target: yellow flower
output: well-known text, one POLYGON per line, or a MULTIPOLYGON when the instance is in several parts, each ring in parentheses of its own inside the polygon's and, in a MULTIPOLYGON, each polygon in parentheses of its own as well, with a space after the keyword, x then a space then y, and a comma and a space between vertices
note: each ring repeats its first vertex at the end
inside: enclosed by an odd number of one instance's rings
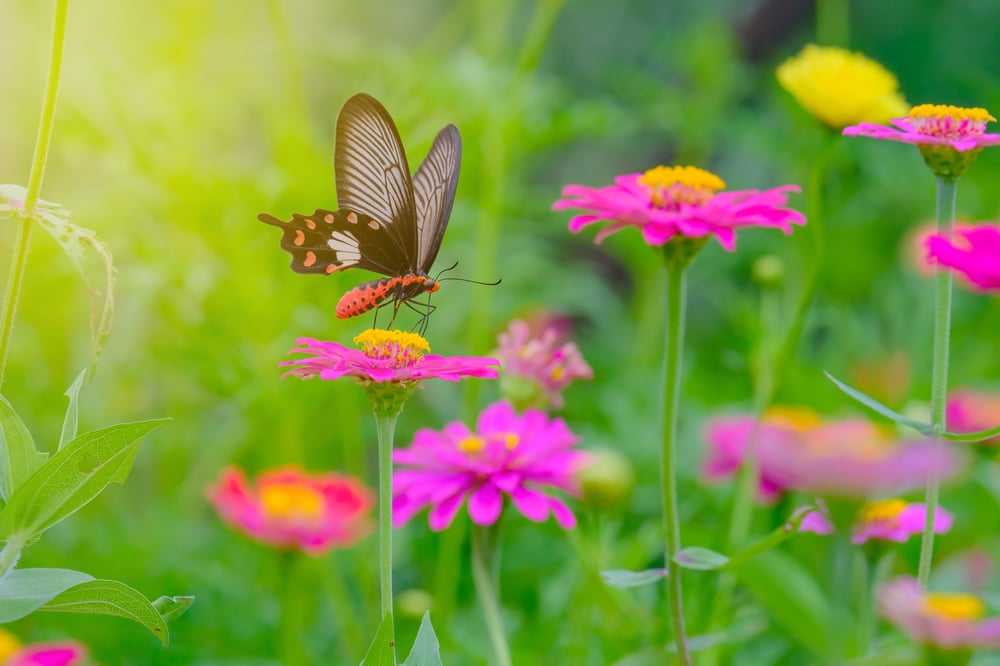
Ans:
POLYGON ((864 122, 880 123, 906 115, 909 107, 899 91, 899 85, 895 76, 878 63, 862 55, 839 48, 807 45, 798 55, 785 61, 776 71, 779 83, 796 99, 799 104, 830 127, 838 129, 864 122))

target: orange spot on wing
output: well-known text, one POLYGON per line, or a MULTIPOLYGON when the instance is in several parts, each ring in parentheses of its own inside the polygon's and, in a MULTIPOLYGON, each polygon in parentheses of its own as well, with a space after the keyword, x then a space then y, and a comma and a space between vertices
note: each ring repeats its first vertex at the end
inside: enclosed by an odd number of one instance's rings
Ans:
POLYGON ((295 238, 293 242, 295 246, 302 246, 305 240, 305 236, 303 231, 299 229, 295 229, 295 238))
POLYGON ((368 225, 368 226, 374 230, 380 229, 379 228, 379 223, 374 220, 369 220, 368 225))
POLYGON ((311 230, 314 230, 316 227, 316 223, 310 218, 306 218, 306 223, 307 227, 311 230))
POLYGON ((356 214, 352 212, 347 214, 347 219, 348 221, 353 224, 357 224, 358 220, 358 218, 356 214))
POLYGON ((316 263, 317 259, 316 255, 313 251, 309 251, 306 253, 306 257, 303 263, 304 267, 311 267, 316 263))
POLYGON ((327 274, 331 274, 337 270, 339 270, 337 266, 333 264, 331 264, 326 267, 326 272, 327 274))
POLYGON ((330 224, 334 223, 335 219, 335 216, 331 213, 326 213, 323 218, 326 223, 330 224))

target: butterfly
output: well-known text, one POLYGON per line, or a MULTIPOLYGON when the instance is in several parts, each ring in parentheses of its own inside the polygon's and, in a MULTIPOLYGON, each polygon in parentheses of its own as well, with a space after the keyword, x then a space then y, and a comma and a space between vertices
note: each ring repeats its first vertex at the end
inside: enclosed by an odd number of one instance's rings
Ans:
MULTIPOLYGON (((436 292, 441 285, 428 274, 440 248, 453 206, 461 160, 461 138, 458 129, 450 123, 438 133, 425 159, 411 178, 405 152, 394 121, 381 103, 363 92, 348 99, 337 118, 334 168, 339 210, 318 209, 310 215, 294 214, 288 222, 263 213, 257 219, 282 229, 281 247, 292 255, 291 269, 298 273, 327 274, 357 267, 386 276, 351 288, 339 301, 336 308, 337 318, 350 318, 367 312, 390 300, 393 304, 393 322, 400 306, 422 294, 436 292)), ((432 307, 427 303, 423 325, 432 307)))

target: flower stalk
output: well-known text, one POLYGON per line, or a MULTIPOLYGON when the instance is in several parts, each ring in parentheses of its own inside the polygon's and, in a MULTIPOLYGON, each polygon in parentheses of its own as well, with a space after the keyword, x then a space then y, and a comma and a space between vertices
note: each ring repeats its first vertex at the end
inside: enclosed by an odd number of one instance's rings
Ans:
POLYGON ((378 501, 379 563, 380 599, 380 616, 384 617, 388 612, 391 616, 392 607, 392 456, 395 427, 399 412, 375 411, 378 443, 378 458, 379 478, 378 501))
POLYGON ((39 199, 54 123, 55 111, 62 61, 68 6, 68 0, 56 0, 53 23, 51 53, 41 114, 23 208, 14 247, 14 255, 11 265, 0 316, 0 388, 4 380, 14 318, 23 282, 33 224, 32 220, 39 199))
MULTIPOLYGON (((937 447, 944 445, 941 435, 946 429, 947 388, 951 307, 953 276, 951 272, 938 266, 935 277, 935 311, 931 402, 931 422, 937 447)), ((922 590, 926 589, 933 556, 934 520, 939 500, 940 476, 936 470, 930 473, 927 480, 925 501, 927 508, 927 517, 922 539, 918 569, 918 584, 922 590)), ((937 202, 936 206, 937 234, 947 239, 951 238, 956 209, 957 177, 937 175, 937 202)))
POLYGON ((503 627, 500 609, 496 570, 498 545, 499 541, 496 537, 497 525, 492 526, 474 526, 471 534, 472 568, 474 582, 493 652, 492 666, 512 666, 511 655, 503 627))

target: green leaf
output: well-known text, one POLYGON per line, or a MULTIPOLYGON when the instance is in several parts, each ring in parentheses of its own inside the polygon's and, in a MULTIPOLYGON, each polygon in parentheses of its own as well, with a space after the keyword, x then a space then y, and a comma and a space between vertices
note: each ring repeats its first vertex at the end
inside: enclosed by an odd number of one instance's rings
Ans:
POLYGON ((667 574, 667 569, 657 568, 659 569, 651 569, 635 572, 627 570, 604 570, 600 571, 600 575, 605 584, 613 588, 624 589, 638 587, 659 582, 666 578, 667 574))
POLYGON ((695 570, 709 570, 718 569, 728 564, 729 558, 722 554, 703 547, 687 547, 678 552, 674 557, 674 561, 682 567, 695 570))
POLYGON ((957 433, 947 432, 943 433, 943 437, 952 441, 972 443, 990 439, 1000 435, 1000 426, 985 430, 968 433, 957 433))
POLYGON ((94 579, 85 573, 64 569, 11 569, 0 581, 0 624, 9 623, 27 616, 66 590, 94 579))
POLYGON ((0 445, 3 449, 0 455, 0 464, 3 472, 0 476, 0 494, 8 502, 13 494, 21 484, 46 462, 48 455, 37 450, 29 431, 6 399, 0 396, 0 445))
POLYGON ((59 451, 18 488, 0 514, 0 534, 7 536, 17 533, 30 539, 73 513, 93 499, 112 482, 122 483, 127 475, 143 436, 169 420, 160 419, 116 425, 93 431, 76 438, 59 451))
POLYGON ((361 666, 396 666, 394 646, 393 623, 391 611, 385 613, 366 655, 361 663, 361 666))
POLYGON ((441 658, 439 642, 435 634, 430 618, 429 612, 425 612, 412 649, 402 666, 443 666, 441 658))
POLYGON ((931 426, 905 416, 882 404, 873 398, 839 381, 828 372, 823 372, 839 389, 850 397, 876 412, 895 422, 913 429, 925 435, 934 434, 931 426))
POLYGON ((808 506, 794 512, 786 523, 731 556, 728 563, 723 567, 727 569, 738 565, 774 548, 793 535, 797 533, 802 522, 807 515, 817 510, 816 506, 808 506))
POLYGON ((56 596, 39 609, 46 611, 110 615, 129 619, 146 627, 166 645, 169 639, 169 634, 166 622, 153 605, 138 591, 118 581, 106 580, 91 580, 72 587, 56 596))
POLYGON ((64 419, 59 445, 60 449, 77 437, 78 421, 78 405, 79 393, 88 370, 84 369, 78 375, 74 381, 64 394, 69 400, 69 404, 64 419))
POLYGON ((195 596, 162 596, 153 602, 153 606, 165 621, 169 622, 175 620, 185 613, 195 603, 195 596))
POLYGON ((741 582, 767 610, 778 625, 790 636, 819 655, 824 654, 827 646, 827 621, 829 617, 826 600, 816 579, 798 561, 783 553, 773 550, 762 554, 731 568, 741 582))

